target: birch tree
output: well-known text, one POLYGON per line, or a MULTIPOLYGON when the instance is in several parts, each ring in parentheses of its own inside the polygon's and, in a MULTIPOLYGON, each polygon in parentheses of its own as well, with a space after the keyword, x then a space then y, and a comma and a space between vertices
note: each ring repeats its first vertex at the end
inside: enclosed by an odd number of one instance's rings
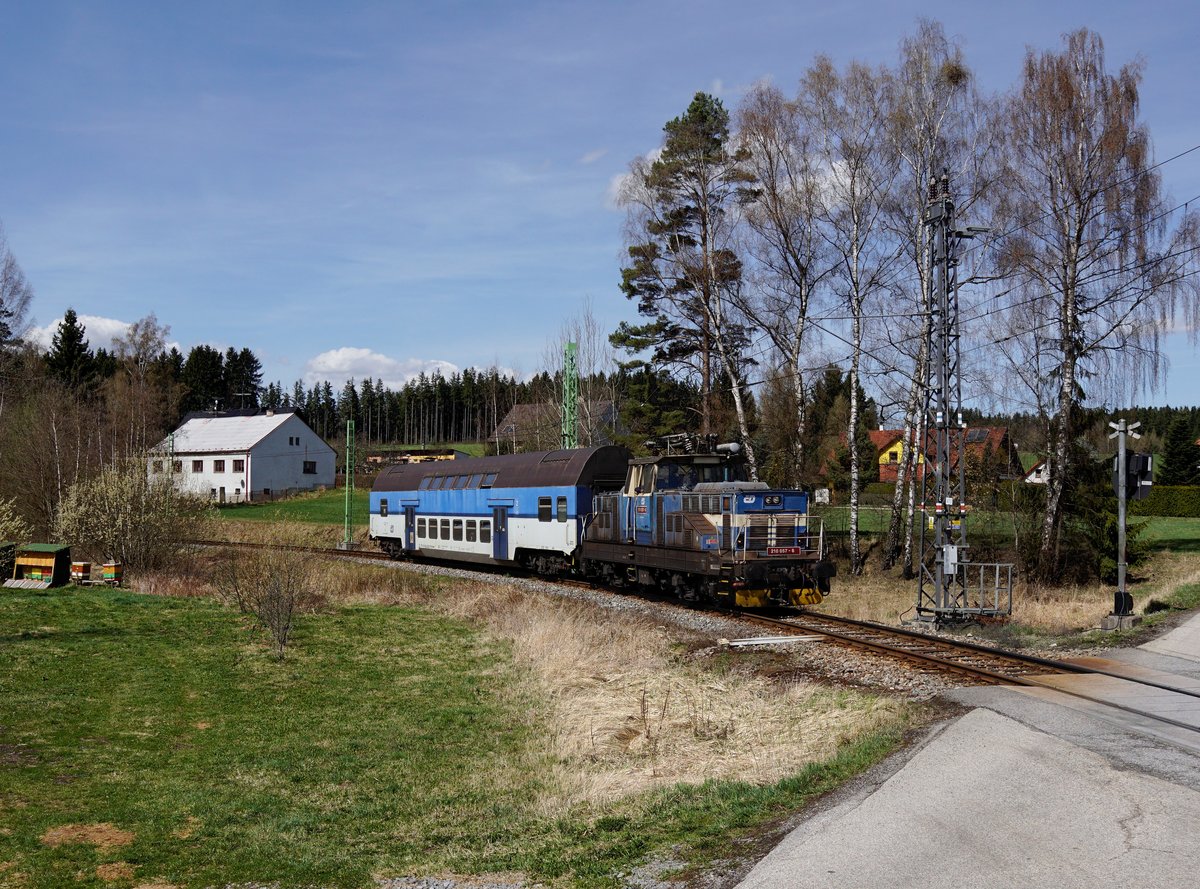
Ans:
POLYGON ((903 263, 892 288, 894 317, 880 327, 897 367, 911 370, 896 374, 892 384, 895 400, 903 405, 903 443, 883 557, 884 568, 900 561, 906 577, 912 574, 912 545, 918 454, 925 444, 919 416, 925 397, 924 382, 928 377, 928 349, 931 317, 931 279, 927 261, 925 216, 929 182, 946 172, 954 186, 959 213, 969 211, 991 184, 994 152, 981 150, 980 142, 989 133, 990 105, 976 90, 961 48, 947 38, 940 23, 922 20, 913 36, 901 41, 899 63, 885 81, 886 128, 883 132, 900 165, 884 220, 902 253, 903 263))
POLYGON ((832 253, 821 233, 820 194, 823 181, 813 136, 796 102, 787 99, 777 87, 761 83, 748 94, 739 111, 739 142, 747 156, 747 165, 757 184, 756 198, 747 206, 745 220, 749 233, 748 253, 755 259, 753 280, 739 306, 757 330, 767 336, 779 361, 774 385, 788 389, 794 413, 790 453, 791 470, 784 478, 797 485, 804 474, 807 421, 806 365, 816 366, 811 359, 812 332, 808 317, 821 284, 832 272, 832 253))
POLYGON ((884 133, 884 76, 864 65, 854 62, 840 75, 828 58, 820 57, 802 81, 799 103, 809 128, 817 137, 816 149, 824 167, 825 181, 817 208, 822 217, 822 234, 836 259, 833 287, 849 318, 850 373, 850 400, 846 439, 850 454, 850 515, 849 532, 851 572, 862 573, 862 559, 858 532, 860 487, 863 467, 858 438, 865 313, 869 299, 887 290, 897 263, 897 251, 882 229, 885 201, 897 175, 897 162, 884 133))
POLYGON ((1075 418, 1085 395, 1083 385, 1122 390, 1152 382, 1162 371, 1160 338, 1174 312, 1185 308, 1195 330, 1197 304, 1194 274, 1198 227, 1195 214, 1174 215, 1154 168, 1149 130, 1139 118, 1140 63, 1125 64, 1115 75, 1107 71, 1102 40, 1085 28, 1066 35, 1061 52, 1027 53, 1021 82, 1008 108, 1007 230, 998 258, 1020 287, 1010 319, 1012 325, 1024 322, 1028 349, 1048 358, 1049 374, 1036 382, 1047 407, 1049 480, 1036 571, 1047 580, 1057 576, 1064 516, 1063 495, 1076 468, 1070 464, 1071 443, 1076 435, 1075 418))

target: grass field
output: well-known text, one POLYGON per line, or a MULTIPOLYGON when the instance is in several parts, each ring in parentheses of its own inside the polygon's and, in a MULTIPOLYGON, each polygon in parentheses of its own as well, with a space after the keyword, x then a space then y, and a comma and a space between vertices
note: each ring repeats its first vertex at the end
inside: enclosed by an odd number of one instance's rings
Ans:
POLYGON ((1140 533, 1139 539, 1145 542, 1154 549, 1168 549, 1179 552, 1200 552, 1200 518, 1162 517, 1132 517, 1129 524, 1133 525, 1145 523, 1145 527, 1140 533))
MULTIPOLYGON (((345 507, 345 489, 338 488, 322 492, 303 494, 283 500, 268 503, 227 506, 220 509, 219 514, 223 519, 280 522, 301 522, 340 525, 344 523, 345 507)), ((358 526, 365 526, 368 518, 369 490, 357 487, 352 494, 352 519, 358 526)))
POLYGON ((875 731, 782 781, 762 786, 724 780, 666 787, 596 806, 578 804, 553 816, 538 802, 559 763, 544 739, 549 702, 531 693, 510 647, 454 619, 407 607, 355 606, 301 619, 286 661, 277 662, 243 617, 212 600, 68 589, 52 592, 4 591, 0 604, 0 885, 39 887, 164 884, 186 888, 252 881, 281 886, 369 886, 378 875, 520 872, 540 881, 605 887, 656 848, 688 861, 727 853, 740 832, 793 810, 889 753, 900 741, 895 731, 875 731))

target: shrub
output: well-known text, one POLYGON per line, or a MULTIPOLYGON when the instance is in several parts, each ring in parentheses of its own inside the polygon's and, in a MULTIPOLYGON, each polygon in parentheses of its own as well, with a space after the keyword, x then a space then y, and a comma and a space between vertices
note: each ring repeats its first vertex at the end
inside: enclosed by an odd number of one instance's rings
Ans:
POLYGON ((175 559, 190 540, 202 536, 214 510, 207 502, 179 491, 167 480, 149 479, 145 459, 133 458, 122 463, 103 468, 98 474, 74 484, 64 496, 55 519, 55 533, 58 539, 79 547, 95 556, 116 560, 128 567, 146 569, 163 567, 175 559))
POLYGON ((230 551, 218 569, 214 582, 220 598, 227 604, 255 617, 260 626, 270 635, 278 658, 283 659, 297 613, 315 609, 321 599, 316 593, 314 557, 310 554, 294 549, 271 548, 245 551, 230 551))
POLYGON ((10 499, 0 498, 0 541, 22 543, 29 541, 33 533, 32 526, 17 512, 15 501, 10 499))
POLYGON ((1164 486, 1154 485, 1146 499, 1129 501, 1128 506, 1131 515, 1152 516, 1200 517, 1200 486, 1164 486))

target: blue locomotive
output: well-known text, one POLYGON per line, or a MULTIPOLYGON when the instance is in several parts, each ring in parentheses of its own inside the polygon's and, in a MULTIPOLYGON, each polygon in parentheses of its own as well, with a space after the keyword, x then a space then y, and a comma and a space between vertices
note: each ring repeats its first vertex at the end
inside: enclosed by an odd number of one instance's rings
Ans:
POLYGON ((807 494, 748 481, 738 445, 717 445, 712 437, 674 436, 649 443, 655 456, 634 458, 624 448, 609 446, 393 466, 380 473, 370 497, 370 535, 393 558, 413 557, 519 566, 541 574, 582 576, 614 586, 660 590, 687 599, 707 599, 744 607, 814 605, 822 601, 835 570, 825 558, 823 533, 809 523, 807 494))

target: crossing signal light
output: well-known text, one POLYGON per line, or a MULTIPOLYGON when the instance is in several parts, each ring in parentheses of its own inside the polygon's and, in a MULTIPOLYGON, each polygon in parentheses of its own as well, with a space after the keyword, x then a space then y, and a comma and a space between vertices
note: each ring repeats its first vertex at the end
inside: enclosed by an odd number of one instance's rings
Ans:
MULTIPOLYGON (((1149 495, 1152 487, 1152 455, 1132 452, 1126 452, 1126 477, 1125 496, 1126 500, 1137 499, 1143 499, 1149 495)), ((1121 495, 1120 486, 1119 457, 1114 457, 1113 466, 1113 489, 1117 496, 1121 495)))

